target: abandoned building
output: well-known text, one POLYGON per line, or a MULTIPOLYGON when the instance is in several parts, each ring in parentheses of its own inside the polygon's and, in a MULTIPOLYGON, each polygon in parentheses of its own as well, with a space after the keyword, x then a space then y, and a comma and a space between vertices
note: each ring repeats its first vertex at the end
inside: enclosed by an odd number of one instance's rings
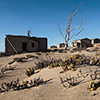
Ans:
POLYGON ((72 47, 83 48, 91 47, 92 45, 91 44, 91 40, 87 38, 83 38, 83 39, 72 41, 71 44, 72 47))
POLYGON ((65 44, 63 43, 60 44, 59 45, 58 43, 57 48, 61 48, 65 47, 65 44))
POLYGON ((98 38, 93 39, 83 38, 83 39, 72 41, 71 44, 72 47, 83 48, 91 47, 91 46, 95 47, 99 47, 100 45, 100 39, 98 38))
POLYGON ((53 45, 51 46, 49 47, 51 48, 57 48, 57 46, 53 45))
POLYGON ((98 38, 94 38, 96 39, 91 39, 91 44, 94 45, 98 43, 100 43, 100 39, 98 38))
POLYGON ((31 37, 29 35, 27 36, 20 36, 10 35, 6 35, 5 42, 5 53, 9 55, 12 54, 26 52, 40 51, 44 51, 47 50, 47 38, 43 38, 31 37))
POLYGON ((100 48, 100 43, 95 43, 93 46, 97 48, 100 48))

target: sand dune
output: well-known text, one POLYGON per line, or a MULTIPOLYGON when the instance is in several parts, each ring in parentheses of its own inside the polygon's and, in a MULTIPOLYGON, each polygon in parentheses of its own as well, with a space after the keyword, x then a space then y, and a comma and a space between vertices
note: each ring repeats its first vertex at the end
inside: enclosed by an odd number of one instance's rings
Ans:
MULTIPOLYGON (((21 81, 24 80, 28 80, 36 78, 40 75, 45 80, 47 80, 52 79, 46 84, 44 84, 39 86, 26 89, 15 91, 11 90, 7 92, 0 93, 0 100, 99 100, 100 98, 100 88, 99 88, 96 90, 91 92, 88 90, 87 89, 90 81, 90 77, 88 77, 84 79, 81 78, 80 80, 84 80, 78 85, 70 88, 67 88, 63 87, 59 78, 59 74, 61 76, 65 76, 67 74, 72 76, 76 76, 76 72, 77 73, 79 69, 74 72, 70 71, 65 72, 60 74, 60 71, 62 71, 62 68, 60 67, 49 69, 48 67, 41 70, 39 70, 39 72, 29 77, 28 78, 25 74, 25 69, 30 67, 34 67, 35 64, 33 63, 37 60, 35 58, 31 58, 27 61, 22 63, 17 62, 12 65, 16 65, 16 69, 14 70, 10 70, 5 73, 3 77, 0 77, 0 85, 3 82, 9 82, 13 80, 15 80, 19 77, 21 81), (95 96, 91 96, 91 95, 94 91, 96 95, 95 96)), ((45 56, 44 52, 42 55, 36 55, 36 53, 27 53, 23 54, 6 57, 4 57, 0 58, 0 63, 1 67, 6 65, 10 61, 14 58, 17 57, 26 57, 26 55, 33 55, 37 56, 41 58, 41 57, 45 59, 46 59, 45 56)), ((77 54, 79 54, 79 51, 74 53, 54 53, 48 54, 53 58, 57 59, 59 58, 64 59, 65 57, 77 54)), ((83 72, 89 71, 89 69, 93 69, 91 70, 95 71, 97 67, 98 71, 100 68, 96 66, 83 65, 79 68, 81 68, 83 72)), ((91 56, 95 56, 95 53, 97 52, 90 52, 82 51, 80 54, 83 54, 91 56)))

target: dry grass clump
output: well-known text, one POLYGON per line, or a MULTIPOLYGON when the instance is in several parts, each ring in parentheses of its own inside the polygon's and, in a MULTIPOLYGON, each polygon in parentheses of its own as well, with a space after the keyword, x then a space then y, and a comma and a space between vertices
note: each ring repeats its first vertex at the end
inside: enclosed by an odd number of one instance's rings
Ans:
POLYGON ((50 61, 48 60, 44 60, 42 59, 41 61, 35 62, 35 69, 38 70, 36 69, 41 69, 46 67, 50 65, 50 61))
POLYGON ((95 81, 97 82, 93 81, 90 81, 89 87, 88 90, 93 91, 97 89, 99 86, 100 88, 100 81, 95 81))
POLYGON ((28 59, 30 58, 34 58, 38 59, 38 56, 28 55, 26 55, 27 60, 28 59))
POLYGON ((42 59, 38 59, 37 63, 36 61, 35 64, 35 69, 41 69, 46 67, 49 66, 49 68, 60 67, 61 66, 64 71, 71 70, 72 71, 76 71, 78 67, 79 69, 80 65, 86 64, 91 65, 93 65, 100 66, 100 58, 87 56, 83 55, 78 55, 80 54, 76 55, 75 55, 65 58, 65 60, 60 59, 56 59, 49 57, 51 56, 46 55, 47 59, 46 60, 42 59))
POLYGON ((60 66, 60 65, 62 62, 62 60, 61 59, 57 59, 51 58, 51 57, 46 55, 47 60, 46 58, 46 60, 42 58, 37 60, 37 62, 35 62, 35 69, 41 69, 49 66, 49 68, 52 68, 60 66))
POLYGON ((93 65, 100 66, 100 58, 87 56, 83 55, 74 55, 70 57, 68 57, 63 61, 61 65, 64 71, 69 70, 75 71, 78 67, 79 69, 79 66, 84 64, 93 65))
POLYGON ((38 52, 35 53, 38 55, 42 55, 42 53, 38 52))
POLYGON ((32 67, 33 68, 29 68, 25 70, 25 74, 29 77, 34 74, 34 68, 32 67))
POLYGON ((3 73, 9 70, 13 70, 17 67, 15 66, 9 66, 5 65, 7 66, 1 68, 1 73, 3 73))
POLYGON ((46 81, 42 80, 44 79, 39 76, 38 78, 34 78, 33 80, 28 81, 26 80, 21 83, 18 77, 15 81, 7 82, 9 83, 5 82, 4 82, 1 84, 0 93, 9 91, 10 90, 20 90, 24 89, 38 86, 42 84, 45 84, 51 80, 51 79, 46 81))
POLYGON ((72 77, 71 75, 67 75, 67 73, 65 77, 63 77, 59 76, 61 82, 64 87, 69 88, 77 85, 81 83, 85 83, 83 82, 87 76, 88 77, 90 78, 91 79, 87 81, 90 81, 89 85, 88 90, 93 91, 97 89, 99 86, 100 88, 100 70, 97 69, 94 71, 90 69, 88 69, 90 70, 86 72, 82 72, 81 68, 78 73, 72 77))
POLYGON ((60 67, 60 66, 62 62, 62 60, 60 59, 52 59, 50 62, 49 68, 60 67))
POLYGON ((9 65, 14 63, 16 61, 14 60, 13 60, 8 63, 9 65))
POLYGON ((25 57, 21 57, 19 58, 14 58, 14 61, 19 62, 23 62, 28 59, 25 57))

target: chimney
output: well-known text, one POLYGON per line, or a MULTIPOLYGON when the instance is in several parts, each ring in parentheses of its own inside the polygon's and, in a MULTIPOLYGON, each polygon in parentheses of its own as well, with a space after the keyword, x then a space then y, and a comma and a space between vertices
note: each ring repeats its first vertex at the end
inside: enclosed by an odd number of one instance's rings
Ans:
POLYGON ((31 30, 31 26, 27 33, 27 36, 30 37, 31 30))
POLYGON ((27 35, 29 38, 30 36, 30 30, 28 30, 27 35))

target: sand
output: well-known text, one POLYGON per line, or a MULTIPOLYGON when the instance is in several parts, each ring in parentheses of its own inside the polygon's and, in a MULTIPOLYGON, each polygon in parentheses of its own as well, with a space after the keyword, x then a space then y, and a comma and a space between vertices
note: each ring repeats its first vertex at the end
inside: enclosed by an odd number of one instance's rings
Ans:
MULTIPOLYGON (((59 78, 59 74, 61 76, 65 76, 67 74, 73 76, 75 76, 79 69, 78 70, 74 72, 70 71, 68 71, 64 73, 60 73, 61 70, 62 72, 62 68, 60 67, 50 69, 47 67, 48 68, 44 68, 37 73, 36 73, 30 77, 27 77, 25 74, 25 69, 30 67, 34 67, 35 64, 33 63, 37 61, 36 58, 30 58, 25 62, 21 63, 15 62, 13 65, 13 66, 16 65, 16 69, 14 70, 8 71, 1 77, 0 78, 0 85, 3 82, 9 82, 13 80, 15 80, 19 77, 21 81, 24 80, 28 80, 36 78, 37 78, 40 74, 42 79, 47 80, 52 79, 46 84, 44 84, 39 86, 26 89, 15 91, 11 90, 7 92, 0 93, 0 100, 100 100, 100 88, 99 88, 96 90, 91 92, 88 90, 87 89, 90 81, 90 77, 85 78, 84 80, 82 79, 79 80, 83 80, 83 82, 76 86, 69 88, 67 88, 63 87, 59 78), (93 93, 95 92, 96 95, 95 96, 91 96, 92 92, 93 93)), ((0 60, 0 68, 4 66, 14 58, 19 57, 25 57, 27 55, 32 55, 40 57, 38 58, 42 58, 46 59, 45 53, 42 53, 42 55, 38 55, 35 53, 24 53, 26 54, 15 55, 7 57, 1 57, 0 60)), ((57 53, 50 53, 49 56, 56 59, 62 58, 61 59, 67 58, 65 57, 73 55, 80 53, 79 52, 69 53, 71 52, 65 53, 61 53, 55 52, 57 53)), ((88 69, 96 70, 97 67, 98 71, 100 68, 96 66, 83 65, 79 68, 81 68, 83 72, 86 72, 90 70, 88 69)), ((80 54, 83 54, 91 56, 95 56, 95 53, 97 52, 90 52, 82 51, 80 54)))

